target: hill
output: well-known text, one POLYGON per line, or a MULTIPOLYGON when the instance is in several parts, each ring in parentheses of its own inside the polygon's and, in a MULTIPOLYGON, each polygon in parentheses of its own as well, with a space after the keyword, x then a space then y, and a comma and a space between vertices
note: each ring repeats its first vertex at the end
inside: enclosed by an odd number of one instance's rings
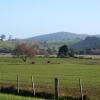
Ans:
POLYGON ((90 36, 92 37, 88 37, 84 40, 80 41, 80 42, 73 45, 71 47, 75 49, 88 49, 92 48, 96 49, 100 49, 100 38, 99 38, 95 36, 90 36))
POLYGON ((56 32, 58 33, 54 33, 43 35, 37 36, 26 39, 28 41, 41 41, 50 42, 48 41, 52 42, 51 41, 55 42, 56 41, 60 41, 73 40, 77 39, 81 40, 85 39, 88 35, 82 34, 77 34, 69 32, 56 32))
POLYGON ((100 42, 96 43, 97 45, 94 44, 94 43, 96 40, 100 41, 97 39, 94 39, 92 38, 92 40, 90 40, 91 38, 89 40, 90 41, 93 41, 93 43, 91 43, 89 42, 88 44, 88 39, 89 37, 95 37, 95 38, 100 36, 100 35, 91 36, 89 35, 83 34, 79 34, 68 32, 57 32, 55 33, 48 34, 44 35, 41 35, 29 38, 23 39, 14 39, 10 41, 0 41, 0 50, 3 51, 1 50, 8 48, 6 49, 10 49, 12 50, 15 46, 17 44, 22 43, 26 43, 30 45, 34 45, 34 44, 38 45, 41 49, 54 48, 55 48, 57 51, 59 47, 66 44, 67 45, 72 47, 73 48, 81 49, 88 48, 88 47, 95 48, 96 45, 96 48, 100 45, 98 43, 100 42), (86 38, 87 36, 88 38, 86 38))

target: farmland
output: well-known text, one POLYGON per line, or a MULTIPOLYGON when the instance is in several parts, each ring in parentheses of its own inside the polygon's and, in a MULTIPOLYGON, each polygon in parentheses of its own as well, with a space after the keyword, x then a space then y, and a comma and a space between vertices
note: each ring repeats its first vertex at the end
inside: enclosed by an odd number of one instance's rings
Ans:
POLYGON ((29 77, 33 76, 34 77, 34 81, 36 84, 37 85, 37 91, 44 91, 53 93, 54 78, 56 77, 59 79, 60 87, 60 95, 65 95, 70 96, 70 95, 74 96, 78 96, 80 95, 79 90, 79 78, 82 79, 83 85, 84 94, 85 94, 92 98, 91 100, 99 100, 100 98, 100 60, 98 59, 87 59, 63 58, 38 58, 40 57, 33 58, 33 62, 34 60, 35 64, 29 64, 29 62, 25 63, 20 59, 16 58, 5 57, 1 57, 0 60, 0 81, 1 85, 6 84, 4 83, 12 84, 16 84, 16 79, 17 75, 19 76, 19 80, 23 82, 22 84, 23 84, 22 86, 27 84, 27 89, 29 85, 30 87, 31 82, 31 78, 29 77), (50 61, 50 63, 46 63, 49 61, 50 61), (40 85, 40 88, 38 88, 39 87, 40 85))

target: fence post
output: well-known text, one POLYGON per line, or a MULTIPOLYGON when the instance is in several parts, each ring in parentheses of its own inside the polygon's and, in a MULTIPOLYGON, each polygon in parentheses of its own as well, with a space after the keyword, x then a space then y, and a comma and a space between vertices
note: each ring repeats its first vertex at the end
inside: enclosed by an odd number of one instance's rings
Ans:
POLYGON ((19 95, 19 78, 17 74, 17 92, 19 95))
POLYGON ((2 82, 1 74, 0 72, 0 89, 1 91, 2 83, 1 80, 2 82))
POLYGON ((83 80, 79 79, 80 91, 81 96, 81 100, 83 100, 83 90, 82 81, 83 80))
POLYGON ((33 76, 31 76, 32 86, 32 91, 35 97, 35 87, 33 79, 33 76))
POLYGON ((59 82, 58 78, 55 78, 55 84, 54 82, 55 92, 55 99, 58 100, 59 94, 59 82))
POLYGON ((0 75, 0 86, 1 84, 0 89, 1 91, 1 85, 2 87, 1 82, 2 84, 1 79, 2 81, 1 76, 1 72, 0 75))

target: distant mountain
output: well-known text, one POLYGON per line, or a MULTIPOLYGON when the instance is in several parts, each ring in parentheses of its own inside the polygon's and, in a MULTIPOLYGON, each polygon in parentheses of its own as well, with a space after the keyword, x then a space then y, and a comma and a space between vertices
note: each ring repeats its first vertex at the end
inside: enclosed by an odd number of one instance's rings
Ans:
POLYGON ((56 32, 58 33, 54 33, 43 35, 32 37, 27 39, 27 41, 46 41, 44 42, 53 41, 61 41, 72 40, 76 40, 74 39, 78 40, 77 39, 81 40, 85 39, 88 35, 84 34, 77 34, 69 32, 56 32))
POLYGON ((100 38, 99 38, 95 36, 89 36, 91 37, 87 37, 85 40, 81 41, 80 42, 73 45, 71 47, 75 49, 90 49, 91 48, 100 49, 100 38))

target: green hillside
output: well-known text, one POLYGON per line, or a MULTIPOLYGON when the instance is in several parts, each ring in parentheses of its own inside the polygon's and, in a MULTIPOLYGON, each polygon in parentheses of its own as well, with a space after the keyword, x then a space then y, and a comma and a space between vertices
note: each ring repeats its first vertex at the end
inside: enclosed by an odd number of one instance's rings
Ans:
POLYGON ((77 49, 92 49, 90 48, 95 49, 100 49, 100 38, 94 37, 95 36, 91 37, 87 37, 85 40, 81 41, 80 42, 73 45, 72 44, 72 48, 77 49))
POLYGON ((52 42, 57 41, 64 41, 77 39, 81 40, 85 39, 88 35, 84 34, 79 34, 68 32, 55 32, 57 33, 53 33, 42 35, 37 36, 26 39, 28 41, 35 41, 33 40, 38 41, 44 41, 48 42, 49 41, 54 41, 52 42))

